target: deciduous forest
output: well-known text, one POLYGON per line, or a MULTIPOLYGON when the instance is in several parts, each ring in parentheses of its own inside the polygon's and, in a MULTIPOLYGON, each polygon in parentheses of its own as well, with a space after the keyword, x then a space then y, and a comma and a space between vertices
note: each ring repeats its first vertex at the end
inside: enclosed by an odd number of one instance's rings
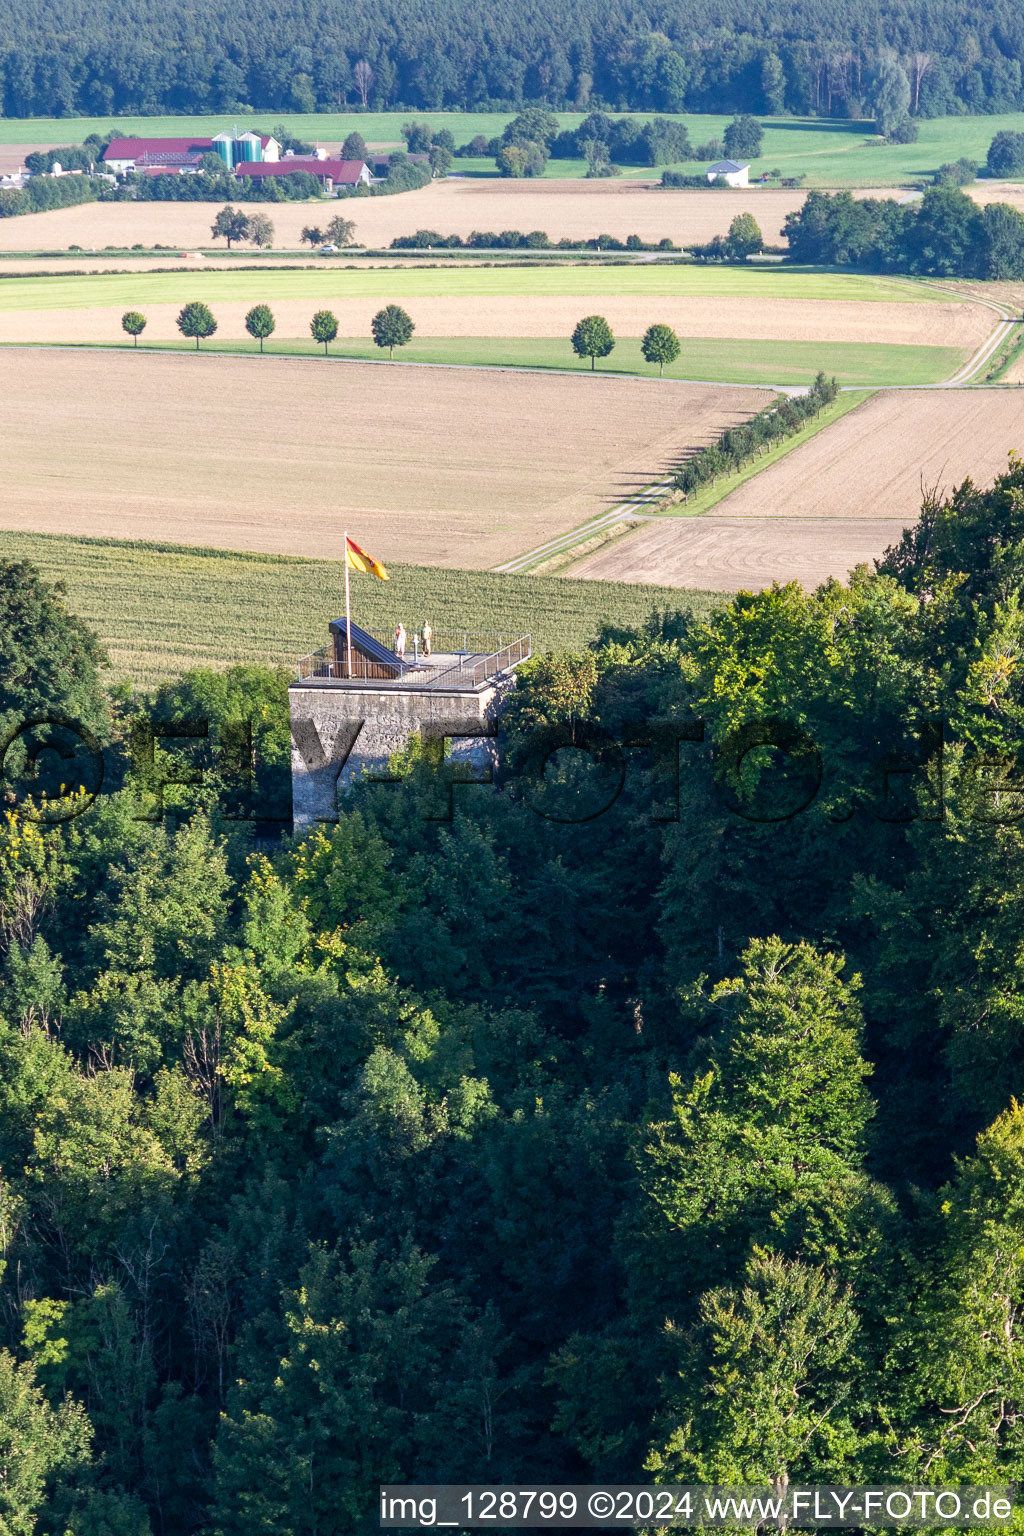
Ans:
POLYGON ((1021 970, 1024 466, 1015 461, 994 488, 934 500, 879 568, 806 594, 795 584, 602 633, 581 653, 541 655, 525 666, 508 713, 500 784, 454 787, 418 747, 396 763, 396 781, 357 786, 333 823, 278 842, 270 821, 288 815, 287 675, 255 667, 188 674, 145 699, 110 677, 99 642, 29 564, 0 564, 0 730, 5 746, 0 833, 0 1523, 8 1532, 116 1536, 202 1531, 227 1536, 336 1536, 376 1528, 376 1484, 387 1481, 1003 1482, 1018 1475, 1024 1407, 1020 1336, 1024 1291, 1024 1049, 1021 970), (32 762, 22 721, 72 719, 107 775, 58 826, 37 776, 65 803, 71 769, 51 752, 32 762), (147 720, 210 724, 147 749, 147 720), (261 821, 247 822, 253 760, 261 821))
POLYGON ((895 54, 907 75, 910 111, 929 116, 1015 110, 1023 106, 1024 25, 1019 6, 1005 0, 988 7, 955 5, 952 0, 839 6, 828 0, 707 4, 702 0, 656 0, 648 6, 587 0, 530 0, 515 6, 464 0, 429 9, 403 0, 333 8, 322 1, 290 7, 286 21, 261 0, 247 7, 207 0, 184 9, 138 0, 126 9, 107 0, 86 7, 64 0, 40 6, 28 0, 8 0, 0 46, 0 100, 6 116, 225 111, 272 108, 303 113, 352 107, 515 109, 526 101, 584 110, 593 105, 665 111, 740 111, 856 117, 868 114, 882 76, 891 88, 895 54))

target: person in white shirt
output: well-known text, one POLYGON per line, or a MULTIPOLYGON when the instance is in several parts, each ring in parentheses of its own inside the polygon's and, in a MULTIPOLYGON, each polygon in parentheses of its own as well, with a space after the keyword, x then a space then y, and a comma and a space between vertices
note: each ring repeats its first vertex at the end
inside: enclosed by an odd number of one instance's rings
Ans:
POLYGON ((406 648, 407 638, 406 631, 404 625, 400 622, 396 628, 395 637, 395 653, 400 658, 404 658, 406 648))

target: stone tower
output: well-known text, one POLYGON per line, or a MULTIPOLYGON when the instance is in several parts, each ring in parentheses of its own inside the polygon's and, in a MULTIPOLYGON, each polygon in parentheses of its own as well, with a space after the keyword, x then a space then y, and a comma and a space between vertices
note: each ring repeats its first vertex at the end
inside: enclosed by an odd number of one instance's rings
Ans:
POLYGON ((515 667, 530 656, 530 638, 445 631, 435 634, 430 655, 397 656, 390 636, 364 630, 341 619, 331 623, 331 643, 299 662, 298 677, 289 687, 292 748, 293 821, 297 830, 319 821, 337 821, 337 797, 358 775, 384 771, 389 758, 414 736, 450 742, 451 758, 468 766, 478 778, 495 763, 496 721, 515 682, 515 667))

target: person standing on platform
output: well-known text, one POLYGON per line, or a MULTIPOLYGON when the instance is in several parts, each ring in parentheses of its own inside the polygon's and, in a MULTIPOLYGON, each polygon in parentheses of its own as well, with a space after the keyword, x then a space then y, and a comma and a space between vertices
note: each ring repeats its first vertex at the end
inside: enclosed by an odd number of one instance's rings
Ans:
POLYGON ((404 658, 407 640, 407 635, 404 625, 400 622, 396 628, 395 637, 395 653, 400 658, 404 658))
POLYGON ((424 657, 428 658, 431 656, 432 644, 432 630, 428 621, 424 621, 421 632, 424 657))

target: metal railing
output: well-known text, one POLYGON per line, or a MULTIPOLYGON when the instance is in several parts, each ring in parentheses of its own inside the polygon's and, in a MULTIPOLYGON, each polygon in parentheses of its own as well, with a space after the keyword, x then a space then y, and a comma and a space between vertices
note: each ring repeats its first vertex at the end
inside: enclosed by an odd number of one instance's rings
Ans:
MULTIPOLYGON (((347 680, 350 675, 345 664, 337 662, 333 645, 327 645, 300 659, 297 664, 297 675, 299 680, 347 680)), ((351 678, 357 680, 368 680, 371 676, 369 665, 362 658, 354 657, 351 678)))
POLYGON ((447 689, 460 688, 475 689, 488 680, 529 658, 531 651, 531 636, 526 635, 484 656, 470 654, 456 664, 439 672, 424 684, 428 688, 447 689))
MULTIPOLYGON (((458 662, 431 668, 431 661, 406 651, 405 670, 392 679, 379 676, 379 665, 353 653, 351 674, 345 660, 338 661, 333 642, 299 659, 296 676, 302 681, 364 681, 429 689, 468 691, 481 687, 486 681, 527 659, 531 653, 531 635, 525 635, 505 644, 503 635, 464 631, 440 631, 433 636, 433 653, 444 657, 457 656, 458 662), (474 648, 473 641, 485 643, 474 648)), ((394 638, 381 631, 366 631, 385 646, 394 638)))
MULTIPOLYGON (((434 653, 450 655, 484 655, 496 653, 506 644, 506 638, 502 633, 494 631, 479 632, 466 629, 442 629, 431 632, 431 648, 434 653)), ((422 632, 415 628, 408 628, 405 658, 406 663, 418 656, 423 657, 422 632)), ((373 629, 363 626, 366 632, 388 650, 393 651, 395 640, 395 630, 373 629)))

